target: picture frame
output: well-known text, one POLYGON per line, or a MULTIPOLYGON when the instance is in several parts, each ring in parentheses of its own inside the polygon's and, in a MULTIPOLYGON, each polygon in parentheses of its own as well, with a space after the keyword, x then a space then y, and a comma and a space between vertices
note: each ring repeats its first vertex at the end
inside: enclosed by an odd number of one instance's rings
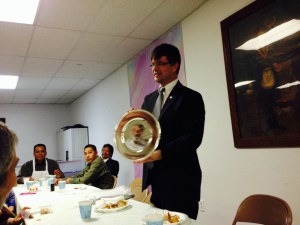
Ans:
POLYGON ((257 0, 220 22, 221 28, 225 67, 234 143, 236 148, 269 148, 300 147, 300 45, 300 2, 292 0, 257 0), (284 32, 278 31, 284 26, 284 32), (291 25, 288 29, 285 27, 291 25))

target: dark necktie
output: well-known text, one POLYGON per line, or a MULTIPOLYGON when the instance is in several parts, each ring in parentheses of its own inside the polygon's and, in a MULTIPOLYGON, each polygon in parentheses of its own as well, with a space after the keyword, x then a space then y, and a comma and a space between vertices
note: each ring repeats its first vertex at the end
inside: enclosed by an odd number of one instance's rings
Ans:
POLYGON ((163 94, 165 90, 165 89, 166 88, 162 87, 158 90, 159 94, 159 95, 156 101, 153 111, 154 116, 158 119, 159 118, 161 109, 163 104, 164 98, 163 94))
MULTIPOLYGON (((159 91, 159 95, 156 101, 153 111, 154 116, 158 119, 159 119, 161 109, 163 105, 164 98, 163 94, 165 90, 164 86, 163 88, 162 86, 160 89, 159 87, 158 93, 159 91)), ((152 162, 148 162, 150 163, 146 163, 148 168, 151 169, 154 167, 154 163, 152 162)))

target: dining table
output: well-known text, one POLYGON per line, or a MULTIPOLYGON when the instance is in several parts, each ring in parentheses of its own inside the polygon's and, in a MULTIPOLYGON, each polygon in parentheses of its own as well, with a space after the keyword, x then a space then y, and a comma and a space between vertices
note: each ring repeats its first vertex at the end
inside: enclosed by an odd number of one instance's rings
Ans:
MULTIPOLYGON (((36 186, 36 190, 32 191, 28 191, 25 185, 19 184, 13 188, 16 199, 17 213, 20 213, 24 207, 30 207, 29 211, 34 218, 25 218, 25 225, 40 225, 44 224, 49 225, 72 225, 87 224, 91 225, 95 224, 112 225, 146 225, 142 218, 150 212, 159 212, 163 211, 149 204, 131 199, 126 200, 128 206, 120 210, 104 211, 98 210, 97 203, 102 198, 107 197, 111 197, 124 194, 127 189, 122 186, 109 190, 102 190, 95 187, 83 184, 67 184, 65 189, 60 190, 58 186, 54 186, 54 190, 49 187, 42 187, 36 186), (94 203, 92 207, 91 219, 87 220, 82 220, 80 215, 79 206, 79 201, 85 200, 92 199, 94 203), (45 213, 41 212, 45 207, 48 211, 45 213)), ((186 225, 200 225, 197 221, 187 217, 179 224, 186 225)))

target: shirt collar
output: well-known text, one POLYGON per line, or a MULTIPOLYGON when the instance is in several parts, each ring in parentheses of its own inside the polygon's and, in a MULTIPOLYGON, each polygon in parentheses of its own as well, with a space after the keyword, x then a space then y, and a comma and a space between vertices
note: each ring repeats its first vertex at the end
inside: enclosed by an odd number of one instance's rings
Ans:
POLYGON ((40 164, 38 165, 45 165, 46 163, 46 158, 40 163, 37 162, 39 161, 35 160, 35 165, 40 164))
POLYGON ((105 163, 107 160, 109 160, 109 158, 105 159, 102 158, 105 163))
POLYGON ((168 97, 175 86, 177 84, 178 80, 179 79, 175 79, 175 80, 169 83, 165 86, 164 85, 165 89, 164 96, 164 101, 166 101, 167 97, 168 97))

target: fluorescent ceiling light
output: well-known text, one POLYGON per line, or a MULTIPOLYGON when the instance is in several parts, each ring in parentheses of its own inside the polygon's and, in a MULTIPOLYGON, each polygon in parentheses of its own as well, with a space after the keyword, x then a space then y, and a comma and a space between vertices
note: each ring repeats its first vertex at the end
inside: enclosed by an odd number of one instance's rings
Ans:
POLYGON ((250 81, 245 81, 239 82, 234 85, 235 87, 236 88, 242 86, 247 85, 251 83, 255 82, 255 80, 248 80, 250 81))
POLYGON ((246 50, 257 50, 277 41, 282 39, 295 33, 299 31, 300 31, 300 20, 294 19, 291 20, 282 24, 255 38, 249 40, 240 46, 235 49, 246 50))
POLYGON ((39 0, 0 0, 0 21, 29 24, 33 24, 39 2, 39 0))
POLYGON ((278 87, 277 88, 277 89, 281 89, 288 88, 292 86, 299 85, 300 83, 300 81, 294 81, 296 82, 288 83, 287 83, 278 87))
POLYGON ((19 77, 17 76, 5 75, 0 75, 0 89, 15 89, 17 84, 18 80, 19 77))

